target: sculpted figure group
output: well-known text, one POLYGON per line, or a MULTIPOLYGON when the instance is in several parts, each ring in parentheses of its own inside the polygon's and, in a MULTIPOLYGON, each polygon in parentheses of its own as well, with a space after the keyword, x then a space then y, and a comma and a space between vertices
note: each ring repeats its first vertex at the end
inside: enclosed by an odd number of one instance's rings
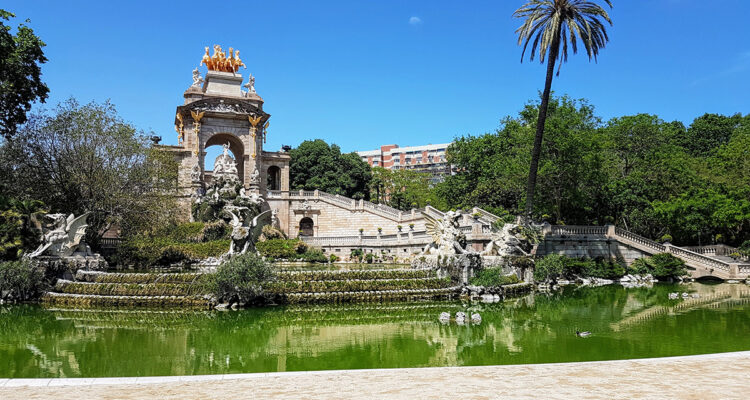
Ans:
POLYGON ((228 53, 228 58, 227 56, 219 45, 214 45, 214 54, 209 57, 209 47, 205 47, 205 53, 201 61, 201 65, 205 64, 209 70, 236 73, 240 67, 246 67, 240 58, 239 54, 239 50, 234 51, 230 46, 228 53))
MULTIPOLYGON (((471 249, 466 249, 466 236, 460 229, 460 220, 463 214, 459 211, 448 211, 441 220, 424 213, 426 231, 434 240, 423 249, 421 255, 451 255, 472 253, 471 249)), ((534 243, 538 242, 539 227, 532 224, 522 224, 518 220, 517 223, 507 223, 498 228, 492 229, 490 242, 484 251, 479 254, 482 256, 493 256, 528 255, 534 243)))

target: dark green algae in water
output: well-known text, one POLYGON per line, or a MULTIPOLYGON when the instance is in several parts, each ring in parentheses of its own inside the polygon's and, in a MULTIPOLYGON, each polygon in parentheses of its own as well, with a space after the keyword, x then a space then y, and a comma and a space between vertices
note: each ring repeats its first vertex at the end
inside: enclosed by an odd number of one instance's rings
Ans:
POLYGON ((681 285, 657 285, 652 288, 626 288, 616 285, 597 287, 568 287, 552 294, 539 293, 494 304, 449 302, 402 303, 261 308, 235 312, 148 310, 57 310, 34 305, 0 306, 0 378, 153 376, 340 369, 516 364, 604 360, 672 356, 750 350, 750 287, 743 285, 708 285, 696 283, 681 285), (483 319, 480 325, 440 324, 437 316, 442 312, 479 312, 483 319), (669 292, 698 293, 698 298, 668 300, 669 292), (576 337, 575 330, 592 331, 590 338, 576 337))

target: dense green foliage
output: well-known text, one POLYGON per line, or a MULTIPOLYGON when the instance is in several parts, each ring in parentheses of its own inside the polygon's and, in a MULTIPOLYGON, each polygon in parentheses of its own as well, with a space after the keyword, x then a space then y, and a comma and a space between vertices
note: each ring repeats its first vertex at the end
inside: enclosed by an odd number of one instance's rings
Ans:
POLYGON ((503 269, 499 267, 495 268, 486 268, 481 270, 476 276, 471 279, 470 283, 473 285, 488 287, 495 287, 512 284, 521 282, 515 274, 507 275, 503 275, 503 269))
POLYGON ((428 173, 402 169, 398 170, 391 170, 380 167, 372 167, 372 179, 370 182, 370 194, 372 202, 383 204, 402 210, 409 210, 413 208, 422 208, 429 204, 438 207, 439 199, 432 194, 430 180, 432 176, 428 173))
POLYGON ((260 255, 272 259, 283 259, 292 260, 300 258, 308 249, 308 246, 302 241, 298 239, 272 239, 256 243, 256 248, 260 255))
POLYGON ((254 254, 236 255, 218 267, 217 271, 214 277, 214 293, 219 301, 230 302, 248 303, 265 302, 272 296, 267 290, 268 286, 275 281, 276 277, 270 264, 254 254))
POLYGON ((560 278, 573 279, 580 277, 590 277, 608 279, 617 279, 623 276, 627 273, 636 273, 626 269, 624 262, 620 260, 600 258, 594 259, 587 259, 572 258, 562 255, 554 254, 550 254, 536 261, 536 265, 533 278, 537 281, 543 281, 556 280, 560 278))
POLYGON ((48 96, 49 89, 41 80, 41 65, 47 61, 42 49, 46 45, 40 38, 35 35, 32 29, 24 24, 18 26, 14 36, 11 26, 6 25, 4 21, 8 21, 15 15, 0 8, 0 135, 9 138, 15 134, 18 125, 25 123, 27 119, 26 115, 29 111, 33 102, 37 101, 44 102, 48 96))
POLYGON ((685 276, 687 272, 684 261, 668 253, 664 253, 635 260, 629 267, 621 260, 600 258, 594 259, 571 258, 563 255, 551 254, 537 260, 534 275, 535 281, 553 281, 561 278, 574 279, 581 277, 591 277, 607 279, 618 279, 627 274, 634 274, 643 275, 650 274, 656 278, 661 279, 685 276))
POLYGON ((174 195, 177 167, 173 155, 151 148, 148 134, 123 121, 110 103, 80 105, 72 99, 61 104, 51 113, 32 114, 14 137, 3 142, 0 148, 0 190, 9 196, 21 200, 35 199, 44 202, 53 212, 81 214, 91 212, 87 242, 95 248, 99 238, 107 228, 116 224, 125 235, 156 229, 172 221, 176 208, 174 195))
POLYGON ((0 262, 0 299, 3 299, 2 294, 7 293, 5 297, 13 299, 17 301, 25 301, 35 299, 42 293, 46 286, 44 274, 35 264, 24 259, 19 261, 12 261, 0 262))
POLYGON ((272 260, 298 260, 316 263, 325 263, 329 262, 329 258, 319 249, 310 248, 301 239, 270 239, 256 243, 256 248, 260 254, 262 256, 272 260))
MULTIPOLYGON (((617 118, 603 123, 588 102, 563 96, 551 98, 546 124, 545 143, 540 160, 534 216, 552 223, 585 225, 613 223, 641 235, 657 239, 668 233, 676 245, 708 244, 714 242, 718 233, 727 244, 736 246, 750 238, 750 116, 733 116, 703 115, 687 128, 681 122, 666 122, 653 115, 642 114, 617 118), (695 156, 691 136, 712 136, 706 121, 713 121, 731 132, 722 134, 723 139, 709 142, 716 146, 695 156)), ((481 207, 498 214, 518 213, 523 210, 526 176, 534 134, 534 124, 539 106, 539 102, 527 104, 517 117, 506 117, 495 133, 457 138, 448 151, 448 159, 459 172, 449 177, 435 188, 436 195, 451 208, 481 207)))
POLYGON ((369 199, 369 184, 371 177, 370 166, 355 153, 342 154, 339 147, 334 144, 329 146, 326 142, 320 139, 303 141, 298 147, 290 151, 290 178, 292 190, 319 190, 333 194, 337 194, 356 199, 369 199))
POLYGON ((188 261, 204 259, 211 257, 218 257, 227 252, 230 246, 230 227, 222 221, 210 223, 195 222, 168 226, 150 234, 142 234, 129 237, 120 245, 113 261, 119 265, 130 265, 141 267, 163 266, 188 261))
POLYGON ((33 200, 27 200, 21 201, 10 199, 0 196, 0 260, 14 260, 20 258, 23 253, 33 250, 39 243, 40 231, 37 227, 40 225, 39 216, 45 211, 41 202, 33 200))
POLYGON ((650 274, 659 279, 685 276, 688 273, 684 261, 668 253, 661 253, 648 257, 635 260, 629 268, 633 273, 640 274, 650 274))

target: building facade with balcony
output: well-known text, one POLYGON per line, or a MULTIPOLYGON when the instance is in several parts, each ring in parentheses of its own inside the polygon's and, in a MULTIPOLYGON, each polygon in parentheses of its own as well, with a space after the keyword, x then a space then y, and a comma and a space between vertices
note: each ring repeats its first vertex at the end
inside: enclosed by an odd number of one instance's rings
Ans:
POLYGON ((446 150, 451 143, 446 143, 442 144, 431 144, 419 146, 400 147, 395 144, 382 145, 379 150, 361 151, 357 152, 361 159, 366 162, 372 167, 382 167, 391 170, 399 170, 404 169, 430 173, 434 183, 441 181, 445 176, 451 174, 451 168, 446 159, 446 150))

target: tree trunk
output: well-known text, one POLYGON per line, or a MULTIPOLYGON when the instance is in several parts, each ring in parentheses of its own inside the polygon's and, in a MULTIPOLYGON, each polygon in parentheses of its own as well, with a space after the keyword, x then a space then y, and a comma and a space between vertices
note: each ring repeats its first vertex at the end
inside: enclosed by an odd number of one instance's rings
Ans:
POLYGON ((525 212, 526 216, 530 221, 533 210, 533 204, 537 175, 539 161, 543 139, 544 129, 552 82, 556 60, 559 52, 559 30, 553 42, 549 54, 545 86, 539 111, 536 133, 532 152, 531 161, 527 185, 525 212))

